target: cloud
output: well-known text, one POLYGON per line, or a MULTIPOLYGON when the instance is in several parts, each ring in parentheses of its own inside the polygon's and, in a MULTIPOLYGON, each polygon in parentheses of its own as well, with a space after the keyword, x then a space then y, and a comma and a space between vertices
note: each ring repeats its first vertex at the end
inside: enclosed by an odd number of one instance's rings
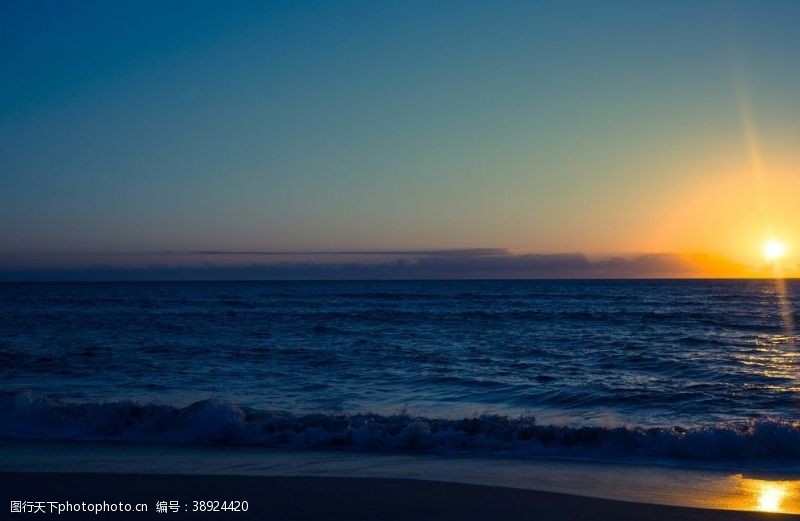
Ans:
MULTIPOLYGON (((443 249, 421 250, 371 250, 303 251, 273 250, 197 250, 189 253, 196 255, 252 256, 409 256, 444 256, 448 257, 459 256, 467 257, 499 255, 508 255, 508 250, 501 248, 466 248, 464 249, 443 249)), ((170 253, 183 254, 183 252, 168 252, 170 253)))
MULTIPOLYGON (((722 258, 708 255, 650 254, 626 258, 620 257, 592 260, 582 253, 558 254, 513 254, 504 249, 483 248, 477 249, 401 251, 285 252, 277 251, 206 251, 188 252, 197 262, 186 264, 153 264, 142 266, 98 265, 70 268, 0 269, 0 280, 332 280, 461 279, 654 278, 686 278, 749 275, 745 267, 722 258), (252 262, 253 257, 278 257, 275 261, 252 262), (225 262, 213 262, 219 256, 225 256, 225 262), (338 256, 349 257, 345 260, 336 260, 338 256)), ((181 260, 188 256, 183 252, 181 260)))

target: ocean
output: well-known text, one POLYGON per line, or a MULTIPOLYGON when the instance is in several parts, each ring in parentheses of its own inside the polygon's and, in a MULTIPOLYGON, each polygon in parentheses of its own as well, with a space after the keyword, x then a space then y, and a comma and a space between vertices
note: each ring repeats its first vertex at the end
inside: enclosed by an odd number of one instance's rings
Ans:
POLYGON ((0 438, 23 440, 97 440, 450 454, 497 454, 516 457, 660 458, 670 460, 777 463, 796 466, 800 459, 798 324, 800 317, 800 282, 763 280, 664 280, 560 281, 430 281, 15 283, 0 284, 0 438))

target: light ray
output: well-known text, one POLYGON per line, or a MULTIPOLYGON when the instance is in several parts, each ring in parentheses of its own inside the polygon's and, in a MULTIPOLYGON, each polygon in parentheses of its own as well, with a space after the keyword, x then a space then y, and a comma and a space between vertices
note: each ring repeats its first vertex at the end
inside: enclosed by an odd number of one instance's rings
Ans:
POLYGON ((749 96, 741 66, 734 66, 736 81, 736 91, 742 129, 755 195, 762 220, 763 231, 764 237, 769 238, 764 248, 764 253, 767 261, 771 263, 772 273, 782 326, 790 348, 796 347, 796 340, 793 313, 783 269, 781 263, 776 261, 785 253, 785 246, 773 238, 774 234, 769 196, 767 189, 767 173, 763 158, 762 149, 749 96))

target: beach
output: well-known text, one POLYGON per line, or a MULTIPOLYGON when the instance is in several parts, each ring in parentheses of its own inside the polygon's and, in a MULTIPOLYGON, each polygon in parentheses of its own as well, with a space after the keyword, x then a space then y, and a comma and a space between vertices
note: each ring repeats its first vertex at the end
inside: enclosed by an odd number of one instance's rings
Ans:
POLYGON ((299 477, 171 475, 157 474, 34 473, 2 472, 0 476, 0 484, 8 506, 10 500, 26 498, 30 501, 66 501, 94 503, 110 502, 146 503, 149 512, 111 513, 61 513, 58 519, 86 519, 95 514, 104 519, 144 519, 150 517, 212 518, 334 521, 381 520, 532 520, 583 520, 622 519, 679 521, 700 520, 730 520, 795 518, 778 514, 698 509, 627 502, 510 488, 398 479, 299 477), (222 499, 248 501, 248 512, 191 512, 195 500, 222 499), (157 501, 180 500, 182 513, 157 513, 157 501))
MULTIPOLYGON (((277 450, 260 447, 214 447, 92 442, 0 441, 0 486, 5 510, 11 501, 145 503, 153 515, 158 502, 174 503, 187 519, 212 513, 194 512, 195 501, 248 502, 247 512, 217 511, 212 514, 239 519, 585 519, 753 519, 765 514, 754 510, 770 510, 774 513, 800 513, 800 488, 794 474, 773 471, 747 472, 609 462, 367 453, 362 452, 277 450)), ((87 515, 102 515, 107 519, 144 517, 144 512, 86 514, 73 518, 85 519, 87 515)))

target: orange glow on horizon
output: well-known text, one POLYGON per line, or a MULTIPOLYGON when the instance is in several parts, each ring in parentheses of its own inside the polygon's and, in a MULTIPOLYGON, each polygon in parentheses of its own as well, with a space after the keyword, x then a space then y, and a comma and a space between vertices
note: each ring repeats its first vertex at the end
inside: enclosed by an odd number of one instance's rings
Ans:
POLYGON ((745 172, 732 175, 706 177, 679 188, 673 196, 674 202, 648 240, 651 251, 704 252, 705 257, 690 255, 700 270, 708 277, 743 277, 766 278, 800 276, 800 256, 792 244, 800 244, 800 207, 797 203, 797 196, 800 192, 800 176, 790 173, 789 168, 759 178, 760 189, 755 189, 752 176, 745 172), (761 193, 768 201, 769 215, 765 216, 761 193))

